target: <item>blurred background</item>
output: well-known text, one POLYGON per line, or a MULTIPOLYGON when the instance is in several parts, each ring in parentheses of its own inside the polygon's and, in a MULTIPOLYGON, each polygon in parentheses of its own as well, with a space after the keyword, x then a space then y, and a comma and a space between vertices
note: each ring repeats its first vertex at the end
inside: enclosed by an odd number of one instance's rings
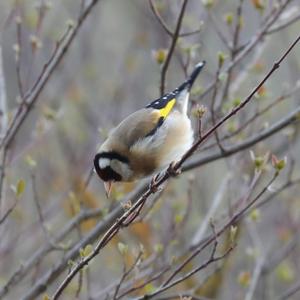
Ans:
MULTIPOLYGON (((160 95, 161 71, 171 44, 179 13, 182 7, 182 0, 152 0, 157 16, 153 12, 150 1, 126 0, 100 0, 88 15, 62 59, 29 112, 9 146, 2 164, 2 180, 0 238, 0 299, 42 299, 52 295, 77 259, 70 260, 38 290, 34 288, 55 266, 120 204, 138 183, 119 185, 113 190, 112 199, 106 199, 102 182, 95 175, 90 179, 88 187, 84 189, 96 150, 112 128, 130 113, 146 105, 160 95), (172 33, 167 33, 158 20, 159 15, 172 33), (76 219, 85 213, 89 216, 76 219)), ((156 299, 210 299, 300 299, 296 292, 285 298, 291 288, 300 289, 299 230, 300 214, 299 123, 288 122, 281 131, 275 130, 270 137, 253 143, 250 148, 237 150, 233 155, 207 160, 210 155, 236 146, 260 134, 299 109, 300 48, 298 44, 249 104, 217 132, 223 144, 218 144, 214 135, 187 161, 197 164, 177 178, 169 180, 163 192, 151 198, 137 222, 120 232, 89 265, 69 284, 60 299, 130 299, 154 292, 168 276, 163 270, 180 264, 211 231, 210 220, 218 229, 233 215, 239 205, 252 199, 265 188, 269 189, 258 199, 262 204, 251 210, 237 225, 233 250, 223 259, 161 294, 156 299), (268 184, 276 169, 269 159, 271 154, 287 163, 272 185, 268 184), (121 277, 132 264, 133 270, 115 292, 121 277), (156 274, 161 273, 160 277, 150 280, 156 274), (126 294, 129 287, 136 290, 126 294)), ((300 18, 300 5, 298 1, 255 0, 250 1, 190 0, 187 4, 178 39, 167 70, 165 91, 170 91, 181 83, 197 62, 205 59, 207 63, 192 92, 191 117, 197 134, 199 105, 203 105, 206 110, 201 122, 203 132, 212 126, 212 110, 217 120, 242 102, 299 34, 300 18), (213 97, 216 105, 211 108, 213 97)), ((58 43, 68 29, 73 28, 91 1, 67 0, 40 1, 2 0, 0 4, 0 43, 2 54, 6 101, 1 103, 1 137, 5 134, 24 97, 31 90, 58 43)), ((233 232, 226 230, 218 240, 218 253, 223 254, 230 246, 233 232)), ((210 253, 210 247, 185 267, 180 276, 205 262, 210 253)), ((104 232, 98 232, 87 244, 92 245, 104 232)), ((82 249, 88 251, 85 244, 82 249)))

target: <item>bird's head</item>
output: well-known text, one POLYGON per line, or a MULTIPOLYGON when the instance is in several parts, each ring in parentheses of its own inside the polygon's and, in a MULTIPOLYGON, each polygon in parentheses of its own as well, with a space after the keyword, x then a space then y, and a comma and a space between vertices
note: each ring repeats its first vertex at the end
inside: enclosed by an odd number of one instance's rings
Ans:
POLYGON ((128 181, 131 174, 131 170, 129 166, 129 162, 128 158, 116 152, 112 151, 108 151, 104 152, 100 152, 95 155, 94 160, 94 164, 95 170, 98 176, 104 181, 104 185, 106 193, 108 197, 112 188, 112 184, 115 182, 124 181, 128 181))

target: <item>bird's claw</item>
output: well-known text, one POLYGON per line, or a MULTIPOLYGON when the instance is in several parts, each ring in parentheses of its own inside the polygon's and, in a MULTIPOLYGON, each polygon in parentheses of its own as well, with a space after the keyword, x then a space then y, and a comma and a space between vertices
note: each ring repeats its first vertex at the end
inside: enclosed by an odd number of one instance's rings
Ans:
POLYGON ((175 177, 177 176, 181 173, 181 169, 179 167, 177 170, 176 166, 176 162, 172 162, 167 169, 167 172, 170 177, 175 177))
POLYGON ((159 172, 158 174, 154 175, 151 180, 149 187, 150 190, 154 192, 152 193, 156 193, 159 189, 159 187, 157 185, 159 176, 160 176, 159 172))

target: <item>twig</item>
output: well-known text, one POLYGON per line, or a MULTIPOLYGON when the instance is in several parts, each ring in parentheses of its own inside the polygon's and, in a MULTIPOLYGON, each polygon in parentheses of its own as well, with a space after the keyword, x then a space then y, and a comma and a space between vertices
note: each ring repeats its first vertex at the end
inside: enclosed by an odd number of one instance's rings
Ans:
POLYGON ((262 258, 258 258, 254 271, 252 277, 251 281, 250 286, 245 297, 245 300, 252 300, 254 295, 255 289, 258 283, 260 275, 261 275, 265 260, 265 257, 260 257, 262 258))
MULTIPOLYGON (((162 191, 158 191, 151 199, 151 203, 145 208, 143 214, 139 216, 140 217, 133 222, 136 223, 140 223, 144 221, 147 216, 151 213, 152 209, 158 201, 162 199, 160 196, 162 191)), ((151 218, 151 216, 148 217, 151 218)))
POLYGON ((201 138, 202 138, 202 119, 200 116, 198 119, 198 137, 201 138))
POLYGON ((169 269, 169 267, 166 268, 162 268, 164 269, 160 271, 160 272, 146 280, 141 284, 136 286, 134 286, 125 291, 119 296, 118 296, 117 300, 118 300, 129 294, 134 292, 143 288, 148 284, 158 279, 166 273, 169 269))
POLYGON ((222 181, 213 199, 210 207, 208 211, 205 215, 205 217, 196 233, 194 235, 191 244, 193 248, 193 246, 198 244, 203 238, 203 236, 209 224, 209 221, 213 216, 215 212, 219 206, 222 200, 226 190, 228 186, 228 182, 232 176, 232 175, 233 174, 229 173, 228 174, 222 181))
MULTIPOLYGON (((7 129, 8 121, 7 102, 6 87, 4 73, 3 65, 2 48, 2 37, 0 34, 0 108, 1 128, 0 133, 1 139, 4 135, 7 129)), ((5 177, 6 162, 7 154, 7 149, 3 149, 1 156, 0 180, 0 216, 1 218, 2 205, 3 193, 5 177)))
POLYGON ((4 73, 3 64, 3 60, 2 47, 1 42, 2 44, 2 39, 0 35, 0 106, 1 126, 1 139, 7 127, 8 122, 7 107, 7 102, 6 87, 4 73))
POLYGON ((190 300, 211 300, 211 298, 204 297, 200 296, 196 296, 194 292, 190 292, 180 291, 180 292, 169 295, 159 297, 157 300, 190 300))
POLYGON ((80 294, 82 288, 83 280, 83 270, 84 269, 80 270, 78 280, 78 285, 77 289, 75 293, 75 297, 78 298, 80 294))
MULTIPOLYGON (((176 275, 190 262, 197 256, 210 244, 220 235, 214 231, 214 235, 207 240, 205 242, 202 246, 199 242, 198 247, 194 248, 198 245, 193 244, 192 243, 191 249, 195 248, 195 249, 189 257, 185 259, 181 265, 176 268, 173 272, 166 280, 163 284, 163 286, 169 284, 176 275), (209 241, 208 245, 205 243, 209 241)), ((245 207, 250 197, 251 193, 253 190, 257 182, 259 177, 258 174, 254 174, 254 176, 252 180, 247 193, 243 196, 239 202, 240 203, 245 207)), ((235 224, 236 220, 230 224, 230 226, 235 224)), ((234 216, 231 216, 229 220, 233 220, 234 216)), ((238 208, 237 206, 236 211, 238 211, 239 207, 238 208)))
POLYGON ((220 28, 219 27, 216 19, 212 11, 210 10, 208 10, 208 16, 210 20, 212 25, 218 36, 228 50, 232 49, 227 40, 227 39, 220 28))
MULTIPOLYGON (((276 106, 280 103, 284 101, 292 95, 298 90, 300 86, 299 86, 292 90, 293 91, 283 95, 279 97, 272 102, 264 108, 258 111, 251 117, 241 125, 233 132, 225 135, 220 138, 221 141, 223 141, 231 138, 235 136, 241 132, 245 129, 257 119, 276 106)), ((204 151, 218 144, 214 142, 208 145, 200 150, 204 151)))
POLYGON ((299 281, 291 287, 281 295, 279 296, 278 300, 286 300, 290 298, 294 295, 300 291, 300 281, 299 281))
POLYGON ((81 0, 80 3, 80 16, 84 11, 86 3, 86 0, 81 0))
MULTIPOLYGON (((256 282, 258 277, 261 272, 263 272, 261 268, 256 267, 255 272, 254 270, 253 281, 253 285, 255 281, 256 282)), ((160 289, 153 293, 155 294, 152 295, 156 295, 157 296, 157 291, 162 292, 165 290, 160 290, 160 289)), ((249 210, 242 216, 246 216, 249 212, 251 210, 247 209, 249 210)), ((257 201, 262 194, 262 193, 256 197, 257 201)), ((266 187, 268 187, 271 183, 272 182, 269 182, 266 187)), ((149 295, 143 296, 148 299, 147 297, 149 296, 149 295)), ((145 298, 141 297, 137 299, 143 299, 145 298)), ((177 298, 179 294, 181 294, 182 293, 178 293, 177 296, 177 298)), ((164 297, 162 298, 157 298, 159 299, 164 299, 164 297)), ((263 192, 267 191, 266 190, 265 188, 263 192)), ((242 201, 245 203, 248 201, 242 201)), ((261 266, 265 264, 259 264, 261 266)), ((150 294, 150 298, 151 298, 152 294, 150 294)), ((254 287, 256 285, 255 283, 254 287)), ((168 299, 168 297, 165 298, 168 299)), ((172 299, 174 298, 169 298, 172 299)))
MULTIPOLYGON (((80 223, 90 218, 102 216, 103 218, 92 230, 75 245, 72 248, 66 255, 62 262, 61 260, 58 266, 50 270, 46 277, 41 278, 28 292, 28 299, 32 299, 39 293, 43 291, 45 287, 44 283, 40 285, 40 282, 46 280, 53 280, 57 274, 63 271, 65 266, 68 262, 68 260, 73 259, 78 255, 80 249, 91 243, 98 238, 100 234, 104 232, 114 223, 116 219, 122 215, 124 211, 120 205, 107 215, 104 217, 102 209, 90 210, 83 210, 65 225, 63 229, 53 238, 53 243, 58 243, 63 239, 80 223)), ((53 250, 52 245, 48 244, 42 247, 41 247, 32 255, 9 277, 7 281, 0 290, 0 298, 7 294, 13 286, 26 276, 30 270, 46 256, 46 254, 53 250)), ((137 199, 144 193, 148 186, 142 181, 140 185, 131 193, 127 194, 123 201, 125 202, 131 199, 137 199)))
POLYGON ((5 178, 6 167, 7 155, 7 149, 3 149, 2 154, 1 160, 0 173, 0 215, 1 217, 2 205, 4 192, 5 178))
MULTIPOLYGON (((72 28, 68 26, 67 30, 62 36, 56 43, 55 47, 47 62, 45 63, 41 72, 30 90, 22 97, 21 102, 17 109, 11 122, 9 127, 6 132, 5 135, 1 141, 0 148, 8 148, 14 137, 17 133, 22 124, 23 120, 20 122, 21 117, 27 112, 29 114, 28 105, 30 101, 28 100, 33 92, 37 89, 39 85, 45 76, 47 71, 55 60, 59 52, 65 41, 69 35, 72 28), (12 135, 11 139, 9 137, 12 135)), ((38 98, 38 94, 34 101, 35 102, 38 98)))
POLYGON ((183 0, 183 3, 181 7, 174 33, 173 35, 171 44, 167 54, 166 59, 163 65, 162 66, 161 73, 160 88, 160 92, 161 96, 164 94, 165 90, 165 86, 166 76, 170 61, 173 55, 175 48, 179 35, 183 18, 184 16, 185 10, 188 0, 183 0))
MULTIPOLYGON (((37 15, 37 20, 35 29, 34 38, 40 39, 40 34, 45 16, 47 11, 45 4, 43 0, 40 0, 37 9, 38 14, 37 15)), ((27 75, 25 79, 25 86, 29 86, 32 75, 32 70, 33 72, 35 62, 36 60, 38 47, 31 45, 31 53, 29 66, 27 71, 27 75)), ((23 97, 21 94, 22 99, 23 101, 23 97)))
MULTIPOLYGON (((238 4, 236 12, 235 21, 236 22, 233 36, 233 40, 230 52, 230 57, 231 63, 233 62, 238 52, 239 34, 240 36, 241 27, 242 9, 244 0, 239 0, 239 4, 238 4)), ((233 73, 234 67, 233 67, 229 70, 228 71, 227 76, 223 92, 221 99, 221 105, 223 102, 228 96, 230 84, 232 80, 233 73)), ((219 141, 218 144, 219 146, 219 141)))
POLYGON ((264 84, 275 71, 276 70, 280 67, 280 65, 290 52, 296 45, 299 42, 300 38, 300 34, 296 39, 284 53, 278 61, 274 63, 273 67, 271 69, 258 85, 255 87, 248 97, 237 106, 230 112, 219 121, 210 129, 204 134, 202 138, 195 143, 184 155, 180 161, 176 164, 175 169, 176 169, 180 168, 185 161, 194 153, 199 146, 201 144, 217 129, 238 112, 248 104, 252 98, 256 93, 264 84))
MULTIPOLYGON (((268 20, 264 25, 262 28, 260 28, 247 44, 235 57, 235 58, 232 62, 228 64, 224 71, 224 72, 228 72, 233 68, 245 57, 250 53, 261 40, 266 33, 268 29, 272 26, 281 14, 285 8, 291 0, 286 0, 276 11, 269 16, 268 20)), ((208 94, 213 88, 216 83, 215 79, 205 90, 202 94, 201 97, 202 98, 208 94)))
MULTIPOLYGON (((128 226, 128 219, 145 201, 151 194, 155 193, 154 189, 157 186, 152 186, 152 189, 149 188, 137 202, 133 204, 131 208, 126 211, 106 232, 96 245, 93 250, 90 254, 79 261, 75 267, 71 270, 67 276, 63 281, 55 292, 53 296, 53 300, 58 299, 62 292, 67 286, 73 278, 78 272, 81 269, 91 261, 100 251, 119 231, 122 227, 124 223, 128 226)), ((132 221, 135 219, 133 217, 132 221)))
MULTIPOLYGON (((47 243, 47 244, 40 248, 15 271, 8 279, 5 285, 2 286, 0 292, 0 298, 7 294, 12 286, 16 284, 36 265, 40 263, 43 258, 51 251, 54 249, 51 244, 47 243)), ((102 215, 102 210, 98 209, 99 210, 87 211, 82 211, 75 217, 61 230, 57 236, 53 238, 53 243, 56 244, 60 242, 67 234, 75 228, 77 224, 81 223, 81 222, 93 217, 98 217, 102 215)))
POLYGON ((277 189, 278 190, 274 192, 263 200, 255 205, 255 208, 259 208, 265 205, 271 201, 272 199, 283 191, 295 185, 296 185, 300 184, 300 178, 297 178, 293 180, 289 180, 284 184, 277 189))
POLYGON ((181 300, 185 299, 196 300, 211 300, 211 299, 204 297, 200 297, 193 294, 195 293, 191 292, 177 292, 179 293, 175 293, 172 295, 163 296, 156 299, 157 300, 181 300))
MULTIPOLYGON (((213 90, 210 108, 211 116, 212 126, 215 126, 216 122, 215 111, 215 103, 217 95, 218 89, 218 85, 221 67, 222 67, 222 63, 220 59, 219 58, 218 68, 216 74, 216 83, 213 90)), ((218 130, 215 130, 214 134, 216 139, 216 142, 220 149, 222 153, 225 153, 226 151, 222 145, 219 137, 218 130)))
POLYGON ((18 87, 21 99, 22 102, 23 100, 24 94, 21 72, 21 66, 22 46, 22 33, 21 20, 21 16, 17 16, 16 19, 16 26, 17 38, 17 42, 16 47, 17 45, 16 54, 16 67, 17 79, 18 87))
POLYGON ((144 252, 140 251, 137 256, 134 262, 128 270, 126 270, 126 266, 124 263, 124 270, 120 280, 115 290, 113 298, 115 300, 115 299, 119 299, 118 294, 122 284, 127 276, 132 272, 139 262, 144 252))
POLYGON ((206 262, 181 277, 166 285, 161 286, 158 290, 152 293, 144 295, 144 296, 136 298, 135 300, 151 299, 152 298, 178 284, 184 281, 195 274, 204 269, 209 265, 211 264, 219 261, 226 257, 233 249, 233 247, 231 247, 225 251, 225 253, 221 255, 215 257, 216 245, 217 244, 214 244, 213 249, 209 258, 206 262))
POLYGON ((1 218, 0 221, 0 225, 2 225, 10 214, 12 213, 16 206, 18 202, 16 198, 13 204, 4 214, 1 218))
POLYGON ((67 250, 66 247, 64 247, 54 243, 52 238, 45 224, 45 221, 42 213, 42 209, 40 204, 36 186, 36 178, 34 173, 32 173, 31 176, 32 185, 33 197, 34 202, 37 210, 40 223, 47 242, 48 243, 52 246, 53 249, 58 250, 66 251, 67 250))
POLYGON ((221 228, 202 245, 198 248, 193 251, 191 255, 187 258, 185 260, 180 266, 176 268, 172 274, 167 279, 163 284, 162 286, 168 286, 172 281, 175 276, 191 261, 197 256, 209 245, 215 241, 215 239, 225 232, 228 228, 234 224, 236 224, 237 221, 243 217, 243 216, 248 210, 267 190, 270 185, 274 182, 278 175, 277 171, 272 178, 268 183, 255 198, 250 201, 240 210, 235 213, 221 228))
POLYGON ((19 106, 18 112, 15 118, 1 143, 0 148, 5 147, 9 147, 15 136, 31 110, 35 104, 39 96, 55 70, 64 57, 82 25, 95 6, 100 0, 92 0, 85 10, 80 16, 77 21, 77 24, 73 27, 69 26, 68 32, 70 33, 67 36, 54 52, 50 61, 46 64, 37 81, 28 93, 24 97, 24 102, 26 102, 26 106, 19 106), (24 107, 21 111, 20 107, 24 107))
POLYGON ((190 162, 188 162, 183 166, 182 171, 186 171, 206 164, 212 161, 215 161, 222 158, 230 156, 236 153, 246 149, 267 138, 271 136, 277 132, 294 123, 299 122, 298 116, 300 112, 300 106, 288 115, 284 117, 272 126, 253 136, 236 145, 226 148, 226 153, 224 154, 218 150, 203 157, 196 158, 190 162))
POLYGON ((300 19, 300 14, 297 14, 297 15, 284 22, 283 23, 278 25, 275 28, 275 26, 269 29, 266 33, 267 35, 279 32, 280 31, 293 24, 294 23, 298 22, 300 19))
MULTIPOLYGON (((173 38, 174 37, 174 33, 172 31, 165 22, 159 13, 154 3, 154 0, 149 0, 149 4, 152 11, 157 20, 162 27, 169 36, 173 38)), ((182 37, 193 35, 199 33, 201 30, 201 28, 197 29, 199 30, 190 31, 192 32, 181 33, 177 36, 182 37)))
POLYGON ((270 257, 268 262, 264 264, 262 271, 264 275, 269 273, 273 271, 280 263, 290 255, 290 253, 296 249, 299 241, 299 233, 293 231, 295 238, 288 242, 288 244, 284 245, 278 249, 275 253, 271 253, 271 257, 270 257))
MULTIPOLYGON (((157 253, 152 253, 149 258, 143 259, 139 265, 138 272, 129 278, 123 283, 122 287, 122 291, 118 296, 119 299, 123 297, 122 295, 126 295, 128 290, 134 289, 134 291, 138 291, 140 283, 147 285, 149 280, 159 274, 154 272, 154 268, 153 264, 154 264, 157 258, 157 253)), ((101 289, 93 295, 93 299, 99 299, 105 295, 111 296, 110 292, 112 291, 114 293, 116 287, 120 280, 116 280, 106 287, 101 289)), ((169 267, 165 265, 160 265, 159 273, 163 270, 169 269, 169 267)), ((157 278, 152 280, 157 280, 157 278)))

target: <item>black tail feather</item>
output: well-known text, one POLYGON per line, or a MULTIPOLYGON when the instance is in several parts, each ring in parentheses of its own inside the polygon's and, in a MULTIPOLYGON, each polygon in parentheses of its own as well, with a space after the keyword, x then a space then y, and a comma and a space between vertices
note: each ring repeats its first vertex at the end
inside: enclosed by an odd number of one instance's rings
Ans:
POLYGON ((194 82, 197 77, 201 71, 203 67, 204 67, 206 62, 205 61, 201 61, 203 62, 198 63, 195 67, 192 73, 191 74, 183 84, 178 87, 178 91, 181 91, 187 89, 189 91, 193 85, 194 82))

